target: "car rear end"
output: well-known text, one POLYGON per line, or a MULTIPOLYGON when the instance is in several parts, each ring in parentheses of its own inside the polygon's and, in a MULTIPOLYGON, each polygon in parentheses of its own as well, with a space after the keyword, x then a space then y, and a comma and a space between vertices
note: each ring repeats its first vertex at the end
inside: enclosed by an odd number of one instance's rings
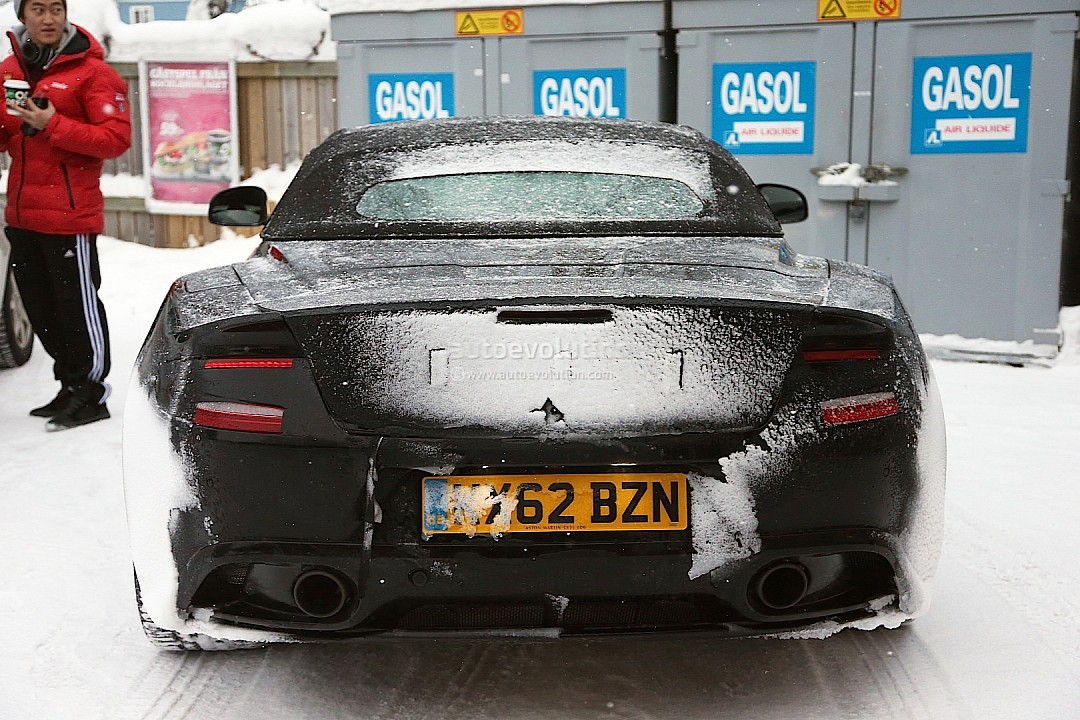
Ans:
POLYGON ((933 414, 932 384, 916 337, 890 288, 866 277, 881 300, 881 313, 843 303, 780 301, 749 293, 731 297, 534 298, 510 302, 460 298, 436 303, 332 304, 267 311, 264 307, 180 329, 171 326, 198 294, 179 287, 144 348, 139 380, 159 414, 168 417, 169 441, 189 496, 168 508, 169 548, 177 579, 171 600, 179 618, 200 619, 220 638, 251 627, 303 637, 453 633, 549 635, 704 630, 751 634, 857 621, 889 611, 917 615, 936 556, 921 550, 938 530, 933 449, 942 429, 933 414))

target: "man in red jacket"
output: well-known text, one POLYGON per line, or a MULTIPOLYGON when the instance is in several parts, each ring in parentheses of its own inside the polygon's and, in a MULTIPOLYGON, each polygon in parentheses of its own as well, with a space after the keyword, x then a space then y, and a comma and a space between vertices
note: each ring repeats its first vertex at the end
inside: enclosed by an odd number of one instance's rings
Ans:
POLYGON ((104 61, 103 46, 86 30, 68 22, 66 0, 15 0, 16 14, 22 23, 7 31, 14 51, 0 63, 1 78, 28 81, 32 101, 20 106, 9 100, 0 131, 0 148, 11 155, 4 228, 12 248, 12 267, 37 337, 54 361, 54 375, 62 387, 52 402, 31 410, 30 415, 48 418, 47 430, 66 429, 108 418, 106 377, 110 368, 110 346, 104 306, 98 297, 100 271, 95 238, 104 231, 104 202, 99 183, 104 159, 120 156, 130 145, 130 112, 125 81, 104 61))

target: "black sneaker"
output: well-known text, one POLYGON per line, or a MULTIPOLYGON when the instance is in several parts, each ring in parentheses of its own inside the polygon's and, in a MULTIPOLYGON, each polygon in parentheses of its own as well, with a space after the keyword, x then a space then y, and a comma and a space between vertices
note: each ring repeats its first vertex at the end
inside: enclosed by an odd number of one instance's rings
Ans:
POLYGON ((65 430, 109 418, 110 414, 105 404, 91 401, 74 394, 69 400, 66 406, 46 423, 46 431, 52 431, 65 430))
POLYGON ((73 395, 72 391, 68 387, 63 387, 52 401, 42 406, 32 409, 29 414, 35 417, 51 418, 60 412, 71 399, 73 395))

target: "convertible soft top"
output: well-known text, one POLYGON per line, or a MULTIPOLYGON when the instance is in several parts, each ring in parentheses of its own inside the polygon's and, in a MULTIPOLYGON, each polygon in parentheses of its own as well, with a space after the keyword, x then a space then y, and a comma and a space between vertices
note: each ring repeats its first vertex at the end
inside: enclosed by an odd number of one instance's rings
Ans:
POLYGON ((669 235, 781 236, 780 226, 752 181, 727 151, 695 130, 686 127, 635 121, 529 117, 471 118, 393 123, 339 130, 308 155, 263 232, 264 239, 332 239, 366 237, 597 235, 636 234, 669 235), (461 219, 440 222, 394 221, 365 217, 357 211, 357 203, 368 189, 380 183, 399 179, 504 172, 565 172, 654 177, 683 184, 701 200, 702 208, 694 217, 664 220, 620 219, 565 219, 501 222, 489 219, 461 219))

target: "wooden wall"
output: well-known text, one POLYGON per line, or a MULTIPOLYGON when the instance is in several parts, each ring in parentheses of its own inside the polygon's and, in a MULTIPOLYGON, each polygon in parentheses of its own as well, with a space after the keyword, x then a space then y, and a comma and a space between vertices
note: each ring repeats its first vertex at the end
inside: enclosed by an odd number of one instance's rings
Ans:
POLYGON ((283 167, 302 158, 338 128, 336 63, 238 63, 238 111, 241 137, 240 160, 243 175, 255 168, 269 168, 273 163, 283 167))

